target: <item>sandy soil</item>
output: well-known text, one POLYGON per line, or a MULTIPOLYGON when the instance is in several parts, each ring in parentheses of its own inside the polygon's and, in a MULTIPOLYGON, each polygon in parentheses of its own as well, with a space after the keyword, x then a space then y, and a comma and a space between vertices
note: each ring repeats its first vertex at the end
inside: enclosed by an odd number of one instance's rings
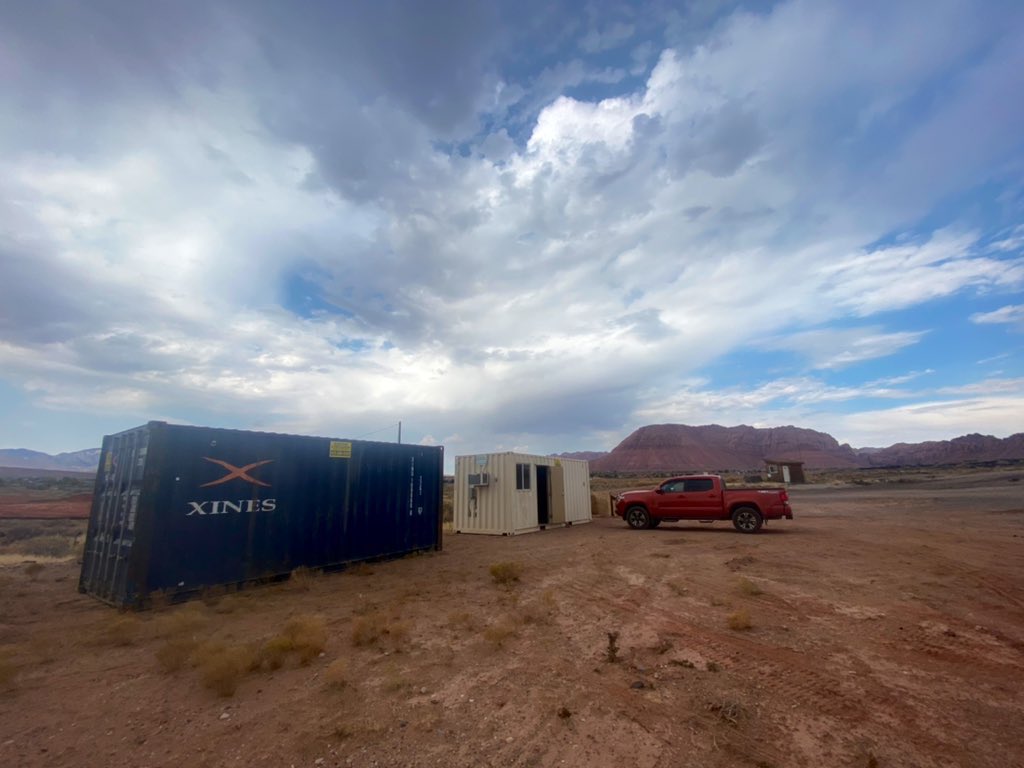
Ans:
POLYGON ((762 535, 741 536, 725 526, 673 525, 636 533, 615 519, 511 538, 447 536, 444 551, 127 617, 76 592, 77 564, 0 566, 0 766, 589 766, 1016 766, 1024 756, 1024 480, 998 475, 885 487, 793 489, 795 520, 773 523, 762 535), (293 653, 281 669, 248 671, 230 698, 213 693, 202 655, 251 652, 295 617, 322 617, 323 651, 303 667, 293 653), (505 561, 521 565, 519 582, 494 584, 489 566, 505 561), (176 642, 198 650, 176 671, 169 671, 167 651, 176 642))

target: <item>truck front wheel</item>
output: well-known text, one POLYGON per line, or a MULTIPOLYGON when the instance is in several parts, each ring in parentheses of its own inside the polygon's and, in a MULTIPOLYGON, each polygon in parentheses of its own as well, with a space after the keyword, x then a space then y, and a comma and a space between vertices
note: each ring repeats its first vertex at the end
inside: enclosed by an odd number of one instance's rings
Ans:
POLYGON ((742 533, 756 533, 762 526, 763 522, 763 518, 760 512, 756 509, 752 507, 739 507, 733 513, 732 518, 735 528, 742 533))
POLYGON ((626 520, 629 526, 634 529, 645 529, 650 527, 651 518, 647 510, 641 506, 633 506, 626 510, 626 520))

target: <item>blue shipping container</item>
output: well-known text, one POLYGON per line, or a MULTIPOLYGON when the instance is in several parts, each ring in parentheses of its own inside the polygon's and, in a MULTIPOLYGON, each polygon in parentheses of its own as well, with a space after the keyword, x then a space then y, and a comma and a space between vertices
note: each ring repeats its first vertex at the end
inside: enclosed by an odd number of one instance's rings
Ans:
POLYGON ((159 421, 105 438, 96 482, 78 590, 120 607, 144 608, 153 594, 188 595, 210 586, 239 584, 282 576, 298 567, 325 568, 441 547, 443 448, 172 425, 159 421))

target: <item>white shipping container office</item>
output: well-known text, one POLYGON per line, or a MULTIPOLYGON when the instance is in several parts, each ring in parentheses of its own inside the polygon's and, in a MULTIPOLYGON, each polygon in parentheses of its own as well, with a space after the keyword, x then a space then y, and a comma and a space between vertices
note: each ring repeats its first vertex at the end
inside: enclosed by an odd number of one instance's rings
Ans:
POLYGON ((588 461, 506 452, 456 457, 453 519, 455 532, 503 535, 513 535, 556 526, 567 526, 591 521, 590 479, 588 461))

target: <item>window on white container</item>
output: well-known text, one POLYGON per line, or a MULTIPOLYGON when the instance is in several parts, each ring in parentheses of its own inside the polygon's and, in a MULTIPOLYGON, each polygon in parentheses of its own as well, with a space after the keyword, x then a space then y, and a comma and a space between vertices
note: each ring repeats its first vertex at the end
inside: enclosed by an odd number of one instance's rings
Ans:
POLYGON ((529 490, 530 488, 531 464, 516 464, 516 486, 517 490, 529 490))

